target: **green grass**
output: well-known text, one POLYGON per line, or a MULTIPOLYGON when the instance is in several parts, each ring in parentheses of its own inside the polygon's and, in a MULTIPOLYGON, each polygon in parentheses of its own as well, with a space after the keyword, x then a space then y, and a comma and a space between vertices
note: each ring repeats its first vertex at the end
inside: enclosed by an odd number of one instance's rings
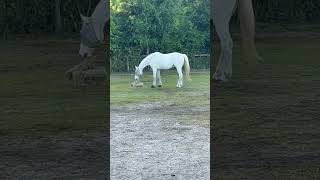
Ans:
POLYGON ((55 133, 74 130, 90 130, 103 129, 106 121, 106 99, 105 101, 106 88, 102 86, 92 86, 85 89, 81 88, 74 88, 64 80, 64 73, 68 69, 79 63, 79 59, 77 55, 78 43, 62 42, 45 42, 38 41, 22 42, 10 41, 0 43, 0 49, 3 50, 0 65, 0 80, 1 84, 0 93, 0 105, 1 109, 0 114, 0 134, 23 134, 25 135, 55 133))
POLYGON ((111 74, 111 107, 120 107, 125 110, 127 106, 134 106, 140 104, 153 103, 162 104, 161 108, 156 110, 161 114, 166 112, 169 107, 171 111, 180 112, 179 116, 173 115, 171 117, 186 125, 189 124, 197 124, 205 127, 209 127, 209 89, 210 91, 209 75, 209 71, 192 71, 191 75, 192 81, 188 81, 184 80, 184 86, 181 88, 176 88, 176 83, 178 76, 176 71, 162 71, 162 80, 163 86, 161 87, 151 88, 152 82, 152 74, 149 72, 144 73, 141 80, 144 84, 144 87, 140 88, 134 88, 130 87, 131 82, 133 82, 133 75, 125 74, 111 74))
POLYGON ((175 103, 180 106, 204 106, 209 105, 209 90, 210 86, 209 79, 209 71, 203 71, 191 73, 192 81, 188 81, 184 80, 184 86, 181 88, 176 88, 176 82, 178 77, 176 72, 172 71, 162 71, 162 80, 163 86, 160 88, 151 88, 153 78, 151 73, 144 73, 141 79, 145 86, 141 88, 134 88, 130 87, 131 82, 133 82, 133 75, 125 74, 111 74, 111 105, 125 105, 137 103, 155 102, 159 102, 165 104, 175 103))

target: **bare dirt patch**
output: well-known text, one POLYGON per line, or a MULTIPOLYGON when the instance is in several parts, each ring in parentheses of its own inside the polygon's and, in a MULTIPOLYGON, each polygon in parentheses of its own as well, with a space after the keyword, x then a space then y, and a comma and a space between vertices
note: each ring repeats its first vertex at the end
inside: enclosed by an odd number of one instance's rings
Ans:
POLYGON ((201 180, 209 179, 209 139, 210 137, 209 128, 195 123, 192 119, 179 118, 179 116, 184 114, 193 115, 204 113, 208 115, 207 119, 209 120, 209 107, 197 108, 182 108, 173 104, 169 105, 164 105, 160 103, 147 103, 134 106, 111 107, 111 179, 120 179, 124 180, 129 179, 194 179, 201 180), (187 124, 185 121, 193 122, 187 124))
MULTIPOLYGON (((94 86, 84 89, 73 88, 64 82, 64 75, 66 70, 79 63, 78 51, 79 45, 79 40, 61 40, 39 39, 30 40, 25 39, 21 40, 5 41, 0 42, 1 59, 0 64, 0 80, 1 84, 0 97, 0 179, 23 179, 27 180, 68 179, 105 179, 106 169, 108 164, 107 155, 106 116, 106 103, 104 98, 106 90, 105 86, 94 86)), ((101 52, 97 52, 97 57, 106 58, 102 47, 101 52)))
POLYGON ((307 65, 291 64, 290 67, 278 65, 269 65, 257 66, 256 73, 241 72, 241 74, 232 81, 219 86, 214 86, 214 96, 212 105, 212 109, 215 115, 213 118, 213 133, 211 137, 214 139, 213 149, 214 167, 213 166, 214 177, 222 179, 319 179, 320 175, 319 166, 320 159, 319 142, 319 111, 320 107, 319 90, 319 73, 314 72, 313 66, 307 65), (249 74, 255 74, 254 78, 250 78, 249 74), (311 76, 303 76, 306 74, 311 74, 311 76))
POLYGON ((24 180, 38 179, 105 179, 106 169, 106 140, 107 138, 104 132, 96 133, 77 131, 74 132, 62 133, 58 135, 33 137, 24 137, 2 136, 0 139, 0 158, 2 163, 0 163, 0 179, 26 179, 24 180))

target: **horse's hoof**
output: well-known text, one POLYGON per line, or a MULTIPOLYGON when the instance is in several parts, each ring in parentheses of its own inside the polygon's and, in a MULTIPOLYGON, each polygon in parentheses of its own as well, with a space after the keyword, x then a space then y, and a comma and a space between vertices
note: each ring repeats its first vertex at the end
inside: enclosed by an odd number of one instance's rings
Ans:
POLYGON ((222 86, 224 83, 224 81, 216 79, 213 80, 215 86, 218 87, 222 87, 222 86))
POLYGON ((153 85, 151 85, 151 88, 155 88, 155 86, 153 85))
POLYGON ((213 79, 213 82, 216 83, 223 83, 223 80, 217 79, 213 79))
POLYGON ((162 85, 158 85, 158 87, 162 87, 162 85))

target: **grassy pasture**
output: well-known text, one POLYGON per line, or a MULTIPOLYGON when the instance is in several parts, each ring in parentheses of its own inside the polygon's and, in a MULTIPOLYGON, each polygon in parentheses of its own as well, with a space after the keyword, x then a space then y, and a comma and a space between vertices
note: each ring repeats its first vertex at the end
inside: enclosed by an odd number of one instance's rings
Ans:
MULTIPOLYGON (((0 42, 0 124, 0 159, 4 162, 0 166, 0 179, 18 179, 22 177, 26 179, 46 179, 51 176, 60 179, 77 179, 85 177, 92 179, 101 179, 105 175, 106 151, 106 125, 107 113, 106 89, 105 85, 91 86, 87 88, 77 88, 65 82, 64 77, 65 71, 79 63, 80 59, 77 54, 79 44, 79 40, 54 40, 47 37, 35 40, 21 40, 0 42)), ((103 53, 98 53, 97 58, 105 58, 103 53)))
MULTIPOLYGON (((86 88, 75 88, 65 82, 64 77, 65 71, 79 63, 80 60, 77 54, 79 44, 78 41, 68 40, 52 40, 45 39, 41 40, 11 41, 0 42, 1 59, 0 62, 0 80, 1 84, 0 93, 0 105, 1 109, 0 114, 0 134, 4 135, 9 134, 38 134, 55 133, 73 130, 86 130, 100 128, 105 124, 107 102, 104 98, 106 93, 106 87, 102 86, 94 86, 86 88)), ((104 56, 99 57, 104 59, 104 56)))
POLYGON ((180 114, 171 118, 179 118, 184 123, 197 123, 207 127, 209 127, 209 94, 210 90, 209 75, 209 71, 192 71, 191 74, 192 81, 188 81, 184 80, 184 86, 181 88, 176 88, 176 83, 178 76, 176 71, 172 70, 161 71, 163 87, 150 88, 153 80, 152 73, 148 72, 144 73, 141 80, 144 84, 144 87, 138 88, 134 88, 130 87, 130 83, 133 82, 134 74, 123 74, 115 73, 111 75, 110 83, 111 83, 110 89, 111 107, 120 107, 124 109, 141 104, 156 103, 161 105, 161 108, 156 111, 166 113, 166 108, 174 108, 180 114), (194 109, 204 108, 203 113, 197 113, 194 109))
MULTIPOLYGON (((320 174, 320 140, 320 112, 320 65, 319 61, 320 51, 320 39, 311 39, 306 40, 284 39, 267 39, 257 42, 257 49, 266 62, 255 66, 248 66, 239 62, 239 44, 235 43, 234 53, 233 80, 220 87, 214 87, 212 108, 214 112, 214 120, 212 124, 214 129, 214 152, 216 176, 220 178, 229 179, 320 179, 320 174)), ((84 89, 74 88, 64 82, 64 72, 79 62, 77 54, 78 43, 71 41, 39 41, 11 42, 0 42, 0 80, 1 84, 0 93, 0 135, 23 135, 67 132, 73 130, 88 130, 100 128, 104 128, 105 120, 105 86, 97 86, 84 89)), ((150 89, 152 77, 150 73, 144 73, 142 80, 146 87, 142 88, 129 88, 133 78, 131 74, 111 74, 111 104, 117 106, 122 106, 153 101, 157 101, 164 104, 176 104, 182 107, 190 106, 196 107, 209 105, 209 72, 191 72, 192 81, 186 81, 182 89, 175 88, 177 76, 175 71, 162 72, 163 88, 150 89)))
POLYGON ((176 83, 178 78, 178 74, 173 70, 163 70, 161 74, 163 87, 150 88, 152 84, 153 78, 151 72, 147 72, 143 74, 141 80, 144 84, 144 87, 140 88, 134 88, 130 87, 130 83, 134 81, 134 74, 127 74, 113 73, 111 76, 111 103, 115 105, 121 105, 154 101, 158 101, 162 103, 171 103, 173 102, 180 105, 193 105, 197 106, 202 105, 208 105, 208 95, 210 86, 209 81, 209 71, 200 71, 191 73, 192 81, 188 81, 184 80, 184 86, 181 88, 176 88, 176 83), (207 104, 202 104, 204 102, 207 104))

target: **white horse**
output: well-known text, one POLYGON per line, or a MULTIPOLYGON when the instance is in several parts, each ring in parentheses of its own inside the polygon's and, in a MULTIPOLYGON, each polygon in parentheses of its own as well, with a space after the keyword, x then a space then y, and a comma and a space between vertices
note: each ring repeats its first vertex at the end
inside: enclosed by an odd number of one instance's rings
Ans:
POLYGON ((242 42, 241 46, 242 48, 241 52, 242 54, 241 58, 247 63, 254 63, 258 60, 262 60, 258 55, 255 48, 254 39, 255 24, 254 15, 252 4, 251 0, 213 0, 211 3, 211 18, 214 25, 217 33, 220 40, 221 52, 218 64, 213 78, 218 81, 227 81, 231 79, 232 73, 232 53, 233 43, 231 35, 229 29, 229 25, 231 18, 235 11, 237 3, 238 1, 239 9, 239 13, 240 23, 242 42))
POLYGON ((89 57, 92 56, 94 49, 98 46, 103 43, 104 37, 104 29, 106 25, 107 21, 109 21, 110 17, 109 8, 110 7, 109 0, 100 0, 94 11, 90 17, 85 16, 80 13, 81 18, 82 22, 82 25, 80 33, 81 37, 81 42, 79 51, 79 55, 83 58, 89 57))
POLYGON ((184 54, 178 53, 176 52, 167 54, 163 54, 159 52, 156 52, 149 55, 142 60, 138 67, 136 65, 135 76, 135 81, 139 81, 140 77, 143 73, 143 69, 147 66, 149 65, 152 69, 153 73, 153 83, 151 87, 154 88, 157 84, 157 79, 158 81, 158 87, 161 87, 162 85, 160 74, 160 70, 163 69, 169 69, 173 67, 175 67, 176 68, 179 75, 179 79, 178 79, 176 87, 181 88, 183 84, 183 77, 182 68, 184 65, 185 69, 186 79, 191 81, 190 74, 190 67, 188 57, 184 54))

